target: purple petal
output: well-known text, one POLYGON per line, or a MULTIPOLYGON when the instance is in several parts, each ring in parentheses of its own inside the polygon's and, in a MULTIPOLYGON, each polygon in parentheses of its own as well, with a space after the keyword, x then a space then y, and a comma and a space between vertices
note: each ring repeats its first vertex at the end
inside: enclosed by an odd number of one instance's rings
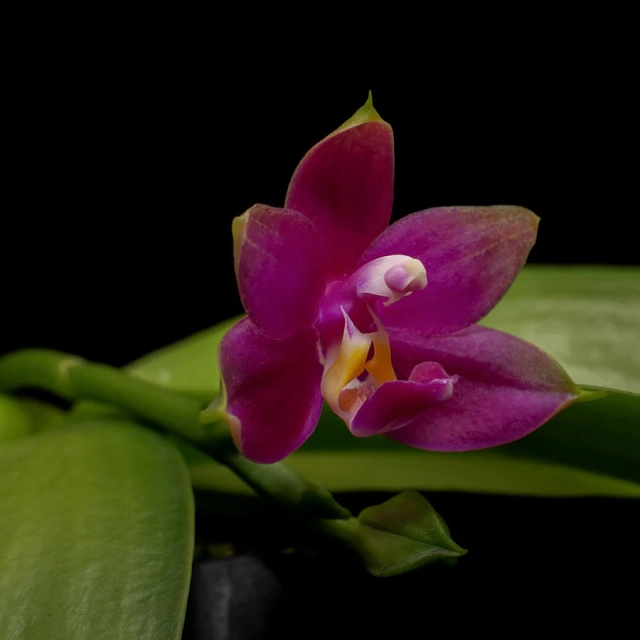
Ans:
POLYGON ((249 319, 245 318, 232 328, 221 341, 219 355, 221 373, 227 398, 226 414, 236 445, 247 458, 260 463, 272 463, 283 459, 299 447, 312 433, 317 423, 322 407, 320 388, 322 367, 318 362, 315 333, 311 330, 301 332, 291 339, 273 340, 258 331, 249 319))
POLYGON ((529 343, 510 335, 490 329, 476 326, 453 335, 429 338, 412 335, 407 332, 389 331, 394 365, 399 378, 408 376, 419 361, 439 362, 449 374, 458 376, 451 398, 426 410, 409 425, 388 434, 393 439, 418 448, 441 451, 462 451, 497 446, 524 437, 571 403, 578 396, 577 388, 560 365, 549 356, 529 343))
POLYGON ((428 284, 423 291, 416 292, 388 307, 376 302, 376 311, 385 327, 406 329, 426 335, 453 333, 473 324, 486 315, 507 291, 523 265, 536 238, 538 218, 527 209, 508 206, 466 207, 436 208, 412 214, 396 222, 377 238, 359 260, 358 267, 385 255, 404 254, 420 260, 426 269, 428 284))
POLYGON ((351 422, 350 429, 355 436, 369 436, 402 428, 411 422, 429 407, 451 397, 455 381, 438 363, 424 362, 415 367, 408 380, 399 380, 387 382, 377 389, 364 403, 351 422))
POLYGON ((295 211, 280 209, 258 204, 233 221, 236 272, 241 300, 252 322, 264 333, 274 338, 286 338, 312 325, 318 313, 318 305, 325 288, 325 279, 319 256, 319 237, 315 226, 307 217, 295 211))
POLYGON ((294 173, 289 186, 285 206, 305 214, 316 224, 320 232, 328 271, 333 277, 340 277, 350 272, 361 254, 374 238, 386 228, 390 218, 393 196, 393 135, 390 125, 382 121, 369 102, 339 129, 317 144, 305 155, 294 173))

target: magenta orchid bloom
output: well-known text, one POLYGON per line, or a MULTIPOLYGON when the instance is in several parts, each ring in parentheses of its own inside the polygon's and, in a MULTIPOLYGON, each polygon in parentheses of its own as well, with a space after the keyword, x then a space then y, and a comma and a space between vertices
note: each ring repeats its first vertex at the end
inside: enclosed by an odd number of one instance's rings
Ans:
POLYGON ((392 128, 380 118, 369 100, 347 123, 313 147, 299 163, 289 186, 284 209, 257 204, 233 221, 235 268, 241 299, 248 315, 230 330, 219 347, 226 417, 239 450, 250 460, 268 464, 282 459, 302 445, 316 427, 324 400, 356 436, 383 435, 411 446, 436 451, 462 451, 496 446, 524 437, 573 401, 579 392, 562 368, 545 353, 517 337, 475 325, 496 305, 515 279, 536 239, 538 218, 527 209, 511 206, 434 208, 412 214, 388 227, 392 207, 394 162, 392 128))

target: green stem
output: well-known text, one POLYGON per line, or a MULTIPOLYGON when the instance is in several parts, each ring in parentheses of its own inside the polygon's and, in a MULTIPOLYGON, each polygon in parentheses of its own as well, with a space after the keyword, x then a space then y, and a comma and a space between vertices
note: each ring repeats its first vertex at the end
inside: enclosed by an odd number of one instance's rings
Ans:
POLYGON ((70 400, 90 399, 119 406, 141 419, 149 421, 195 444, 232 470, 258 494, 284 508, 289 516, 296 519, 316 518, 326 522, 317 522, 313 526, 331 535, 333 531, 340 531, 339 537, 344 538, 342 527, 326 523, 351 518, 350 512, 340 505, 329 492, 299 475, 281 463, 270 465, 256 464, 243 457, 235 448, 228 428, 223 423, 203 424, 198 420, 202 407, 198 401, 175 392, 132 377, 112 367, 87 362, 74 356, 54 351, 33 349, 14 352, 0 358, 0 391, 9 391, 24 388, 40 388, 70 400))

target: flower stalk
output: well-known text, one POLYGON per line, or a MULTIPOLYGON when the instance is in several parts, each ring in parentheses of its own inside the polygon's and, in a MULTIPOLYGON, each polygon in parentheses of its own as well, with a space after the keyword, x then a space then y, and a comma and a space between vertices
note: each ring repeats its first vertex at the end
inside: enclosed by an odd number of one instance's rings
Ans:
MULTIPOLYGON (((139 419, 153 423, 194 444, 233 471, 259 495, 287 512, 288 516, 296 520, 312 518, 346 520, 353 515, 339 504, 328 491, 304 478, 283 464, 264 465, 253 463, 238 453, 225 423, 202 424, 199 417, 202 407, 200 402, 181 394, 137 379, 106 365, 91 363, 71 355, 50 350, 29 349, 11 353, 0 358, 0 391, 9 391, 38 388, 70 401, 91 400, 108 403, 124 409, 139 419)), ((329 527, 320 526, 321 531, 332 531, 337 527, 333 525, 329 527)))
POLYGON ((0 392, 34 388, 44 390, 69 401, 92 400, 122 409, 144 422, 153 423, 178 436, 191 442, 233 471, 261 497, 279 509, 287 519, 318 533, 336 545, 348 548, 359 555, 366 569, 374 576, 382 577, 396 575, 436 561, 451 561, 465 554, 465 550, 452 541, 443 520, 423 496, 414 492, 405 492, 384 503, 365 509, 357 517, 337 502, 327 490, 309 481, 281 463, 265 465, 253 462, 238 452, 226 423, 203 423, 200 401, 138 379, 109 366, 87 362, 81 358, 50 350, 30 349, 14 352, 0 357, 0 392))

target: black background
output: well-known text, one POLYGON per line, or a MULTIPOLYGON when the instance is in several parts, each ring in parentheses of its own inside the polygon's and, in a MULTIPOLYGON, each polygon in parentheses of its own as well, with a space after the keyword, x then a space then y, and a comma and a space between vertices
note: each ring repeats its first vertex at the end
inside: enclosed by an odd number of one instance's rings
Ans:
POLYGON ((395 128, 396 176, 394 218, 435 205, 514 204, 527 206, 541 217, 539 238, 529 262, 638 264, 635 224, 631 93, 624 56, 599 42, 569 40, 561 33, 531 42, 526 37, 430 40, 410 56, 393 58, 383 47, 345 51, 330 59, 332 40, 312 41, 317 58, 301 47, 305 39, 279 41, 240 33, 227 48, 220 43, 218 30, 207 39, 199 31, 156 37, 35 40, 9 50, 1 67, 5 110, 0 150, 1 250, 3 285, 1 351, 24 346, 52 347, 119 365, 241 311, 233 280, 230 221, 257 201, 280 207, 293 169, 308 148, 347 119, 364 102, 371 88, 377 110, 395 128))
MULTIPOLYGON (((432 206, 462 204, 519 204, 530 208, 541 217, 538 241, 529 259, 533 263, 640 264, 637 246, 633 122, 632 74, 628 55, 595 27, 577 37, 582 25, 568 22, 555 32, 479 34, 470 41, 454 30, 436 37, 431 27, 405 57, 391 53, 404 32, 341 52, 334 35, 285 37, 268 33, 227 32, 227 25, 219 20, 208 34, 167 30, 154 36, 66 39, 25 41, 8 51, 2 62, 3 108, 0 154, 0 253, 2 282, 0 352, 31 345, 59 349, 118 366, 241 311, 233 280, 230 222, 255 202, 282 205, 291 173, 306 150, 349 117, 364 102, 371 88, 378 113, 395 127, 396 183, 394 218, 432 206)), ((433 600, 431 583, 422 602, 416 591, 424 584, 411 579, 362 594, 378 593, 374 606, 384 608, 380 593, 393 597, 393 608, 402 608, 402 588, 412 593, 406 607, 422 607, 429 620, 438 620, 438 606, 461 629, 513 628, 517 638, 523 624, 548 629, 589 629, 595 618, 612 628, 634 617, 634 606, 623 595, 635 593, 639 512, 636 503, 612 500, 563 501, 439 495, 435 504, 450 524, 455 538, 473 550, 450 574, 436 573, 444 588, 433 600)), ((323 575, 319 579, 350 585, 338 575, 323 575)))

